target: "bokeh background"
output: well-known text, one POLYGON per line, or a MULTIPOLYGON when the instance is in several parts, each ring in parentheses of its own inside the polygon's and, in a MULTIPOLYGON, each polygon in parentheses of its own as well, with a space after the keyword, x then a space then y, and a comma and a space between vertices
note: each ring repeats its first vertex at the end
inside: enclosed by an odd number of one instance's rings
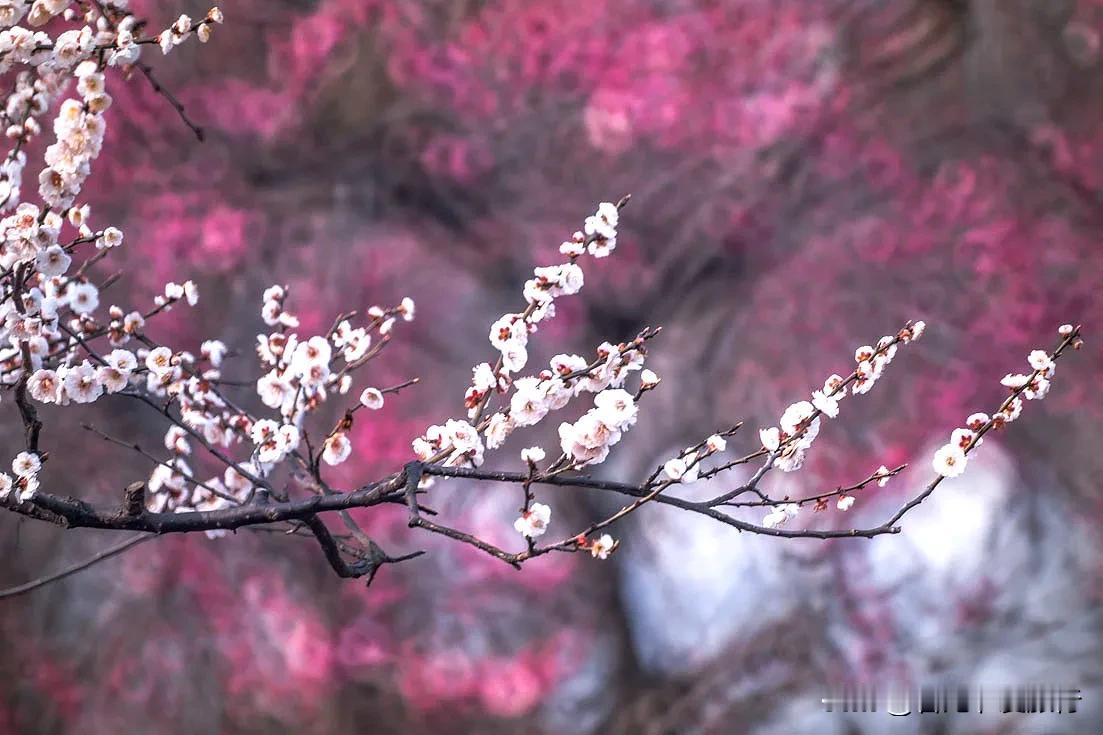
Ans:
MULTIPOLYGON (((587 265, 586 286, 539 335, 536 359, 629 338, 645 325, 663 325, 649 363, 666 380, 601 473, 640 478, 674 450, 736 420, 763 427, 833 372, 848 371, 853 350, 917 317, 929 322, 928 336, 903 352, 871 394, 844 405, 843 417, 825 428, 804 471, 772 481, 779 494, 819 491, 861 479, 880 464, 915 463, 902 477, 861 497, 849 514, 820 514, 818 525, 878 524, 926 481, 931 451, 970 413, 999 405, 1002 374, 1023 369, 1029 348, 1053 344, 1059 323, 1085 322, 1086 348, 1061 363, 1051 396, 977 453, 963 479, 945 483, 892 537, 827 543, 760 539, 665 508, 646 508, 617 529, 623 548, 605 564, 577 555, 543 558, 519 573, 470 549, 408 533, 402 515, 374 511, 359 517, 392 554, 424 547, 429 555, 382 571, 370 589, 335 578, 313 543, 245 531, 227 539, 165 537, 27 596, 0 603, 0 733, 672 733, 1093 732, 1103 720, 1103 560, 1099 382, 1103 369, 1096 327, 1103 312, 1103 1, 1082 0, 233 0, 211 43, 146 57, 208 135, 200 144, 142 78, 115 79, 105 153, 88 187, 96 227, 115 223, 126 232, 125 252, 100 267, 126 270, 110 299, 144 306, 167 280, 196 279, 204 295, 197 310, 175 310, 154 326, 158 337, 194 351, 209 336, 239 347, 226 377, 256 378, 251 354, 263 286, 286 282, 306 331, 326 328, 338 311, 415 297, 419 314, 373 366, 373 385, 423 378, 354 430, 356 453, 335 478, 350 487, 410 459, 409 440, 430 424, 458 414, 472 364, 488 358, 487 325, 518 305, 520 285, 533 266, 556 263, 558 245, 598 203, 632 192, 614 257, 587 265), (828 683, 884 681, 1080 685, 1086 700, 1076 720, 999 716, 892 717, 822 713, 819 699, 828 683)), ((138 459, 47 413, 45 480, 54 491, 105 500, 150 470, 138 459)), ((0 518, 0 583, 17 584, 106 547, 114 536, 37 527, 14 517, 0 518)), ((451 483, 435 492, 438 507, 463 527, 514 545, 515 489, 451 483)), ((165 425, 122 400, 97 406, 96 425, 156 449, 165 425)), ((544 489, 558 528, 584 526, 613 502, 573 489, 544 489)), ((133 2, 159 28, 183 11, 202 16, 204 3, 133 2)), ((515 465, 516 449, 553 438, 540 432, 512 440, 493 465, 515 465)), ((753 429, 730 446, 757 447, 753 429)), ((16 428, 15 406, 6 400, 0 410, 16 428)))

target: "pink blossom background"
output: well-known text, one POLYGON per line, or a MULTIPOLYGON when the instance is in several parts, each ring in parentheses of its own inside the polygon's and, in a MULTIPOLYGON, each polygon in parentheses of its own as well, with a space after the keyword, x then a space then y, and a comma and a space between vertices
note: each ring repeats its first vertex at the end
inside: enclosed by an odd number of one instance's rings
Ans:
MULTIPOLYGON (((970 413, 999 405, 1001 375, 1022 369, 1029 349, 1053 343, 1059 323, 1084 322, 1087 345, 1061 364, 1051 396, 984 448, 964 478, 936 492, 900 535, 868 542, 788 543, 752 538, 663 509, 646 509, 618 530, 624 547, 606 564, 578 556, 544 557, 518 573, 476 551, 409 534, 401 513, 373 510, 358 517, 391 553, 427 548, 429 556, 382 571, 370 588, 335 578, 312 543, 247 531, 225 540, 166 537, 21 599, 0 602, 0 733, 675 732, 889 732, 892 721, 820 713, 823 684, 887 678, 1005 684, 1052 680, 1085 688, 1083 723, 1100 720, 1103 494, 1098 491, 1103 263, 1102 2, 703 0, 241 0, 207 46, 188 45, 152 65, 208 135, 200 144, 140 76, 115 82, 104 156, 88 187, 95 225, 116 224, 126 232, 125 254, 100 268, 127 272, 110 296, 124 306, 147 303, 166 280, 196 279, 204 295, 197 310, 172 312, 153 329, 182 349, 216 336, 241 349, 225 370, 229 378, 256 377, 250 357, 264 285, 286 282, 306 333, 326 328, 338 311, 414 297, 419 311, 368 378, 381 387, 418 375, 422 382, 355 427, 356 454, 333 479, 350 487, 409 460, 409 440, 429 424, 458 413, 470 365, 488 358, 487 324, 517 305, 529 269, 556 262, 558 245, 599 202, 632 193, 615 256, 587 267, 585 288, 539 336, 537 359, 631 337, 645 325, 664 325, 650 360, 665 382, 604 473, 638 479, 677 448, 738 419, 757 429, 850 362, 853 349, 917 317, 929 322, 928 337, 899 356, 882 383, 824 431, 805 471, 774 486, 781 494, 818 491, 859 480, 880 464, 914 463, 914 470, 819 524, 877 524, 924 483, 931 449, 970 413)), ((108 501, 149 466, 46 412, 47 481, 59 492, 108 501)), ((1 582, 15 585, 112 543, 100 534, 35 527, 11 517, 0 520, 1 582)), ((437 490, 438 508, 466 529, 515 546, 511 489, 457 484, 437 490)), ((122 403, 90 416, 114 433, 157 448, 164 425, 122 403)), ((548 493, 556 524, 582 527, 616 502, 568 489, 548 493)), ((137 10, 160 25, 205 5, 144 1, 137 10)), ((1037 723, 1013 718, 981 721, 992 732, 1032 732, 1037 723)), ((528 444, 553 438, 540 434, 508 444, 499 465, 528 444)), ((976 732, 977 722, 956 720, 946 732, 976 732)), ((732 446, 756 447, 753 430, 732 446)))

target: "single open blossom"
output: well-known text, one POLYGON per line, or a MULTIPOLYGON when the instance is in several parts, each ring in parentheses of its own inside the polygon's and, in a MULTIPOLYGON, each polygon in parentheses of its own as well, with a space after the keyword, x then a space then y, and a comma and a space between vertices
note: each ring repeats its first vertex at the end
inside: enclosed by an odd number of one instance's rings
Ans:
POLYGON ((472 451, 481 446, 479 436, 474 427, 469 422, 458 420, 448 420, 443 427, 453 449, 461 453, 472 451))
POLYGON ((1033 350, 1028 357, 1028 362, 1035 371, 1041 371, 1045 372, 1049 370, 1053 367, 1053 361, 1045 350, 1033 350))
POLYGON ((840 511, 847 511, 852 507, 855 501, 855 496, 843 495, 838 498, 837 507, 840 511))
POLYGON ((536 464, 544 460, 546 456, 545 451, 539 446, 527 447, 521 451, 521 460, 526 463, 536 464))
POLYGON ((836 418, 839 413, 839 404, 837 398, 826 394, 820 391, 814 391, 812 395, 812 405, 817 409, 830 418, 836 418))
MULTIPOLYGON (((960 447, 964 450, 968 449, 976 437, 975 433, 972 429, 964 428, 958 428, 953 431, 951 435, 951 439, 949 443, 960 447)), ((977 439, 978 447, 983 440, 977 439)))
POLYGON ((272 370, 257 380, 257 393, 263 403, 270 408, 280 408, 287 399, 293 397, 294 392, 291 386, 276 370, 272 370))
POLYGON ((763 518, 762 525, 767 528, 774 528, 785 523, 792 518, 796 517, 799 511, 799 505, 792 503, 786 503, 775 507, 763 518))
POLYGON ((604 560, 607 559, 609 554, 613 551, 617 543, 610 534, 604 534, 592 542, 589 547, 592 557, 604 560))
POLYGON ((687 468, 686 462, 680 458, 672 458, 665 463, 663 468, 666 475, 670 480, 676 481, 680 481, 683 476, 686 472, 687 468))
POLYGON ((369 387, 362 392, 360 398, 360 403, 367 408, 373 410, 377 410, 382 408, 384 404, 384 397, 381 391, 376 388, 369 387))
POLYGON ((50 278, 62 275, 67 272, 72 260, 70 256, 58 245, 53 245, 48 248, 38 253, 35 259, 35 267, 45 276, 50 278))
POLYGON ((514 392, 510 404, 510 415, 517 426, 529 426, 538 423, 549 411, 545 390, 538 378, 520 378, 514 382, 514 392))
POLYGON ((892 477, 889 470, 885 465, 881 465, 874 474, 878 478, 877 483, 879 487, 884 487, 892 477))
POLYGON ((950 443, 943 446, 935 453, 932 464, 936 473, 944 477, 950 478, 959 476, 964 472, 968 458, 961 446, 950 443))
POLYGON ((117 393, 126 388, 129 382, 130 374, 128 371, 124 371, 110 365, 97 367, 95 378, 103 387, 107 393, 117 393))
POLYGON ((1058 334, 1063 337, 1067 336, 1072 334, 1074 330, 1073 324, 1062 324, 1058 330, 1058 334))
POLYGON ((146 366, 154 375, 161 376, 165 375, 171 372, 173 368, 173 353, 171 349, 164 346, 160 346, 150 351, 147 355, 145 361, 146 366))
POLYGON ((706 447, 710 453, 722 452, 726 450, 727 442, 723 437, 717 434, 713 434, 706 439, 706 447))
POLYGON ((18 477, 22 478, 37 475, 41 468, 41 461, 38 455, 34 453, 24 451, 17 454, 12 463, 12 471, 18 477))
POLYGON ((0 473, 0 500, 6 500, 10 494, 13 486, 13 479, 6 473, 0 473))
POLYGON ((501 413, 495 413, 490 419, 484 434, 486 442, 486 448, 491 449, 496 449, 501 446, 515 428, 514 420, 508 415, 501 413))
POLYGON ((87 360, 79 365, 70 369, 63 379, 65 394, 76 403, 91 403, 98 399, 103 393, 104 387, 96 370, 87 360))
POLYGON ((638 410, 632 395, 622 389, 607 389, 595 396, 594 403, 598 417, 605 423, 621 431, 626 430, 634 424, 637 418, 638 410))
POLYGON ((970 415, 965 422, 967 427, 974 431, 980 430, 989 420, 988 414, 978 412, 970 415))
POLYGON ((95 285, 90 283, 78 283, 74 282, 69 285, 67 293, 67 298, 69 306, 76 314, 89 314, 96 310, 99 304, 99 292, 95 285))
POLYGON ((544 534, 550 521, 551 509, 548 505, 538 503, 532 503, 528 511, 523 512, 521 516, 515 520, 514 527, 521 535, 527 538, 537 538, 544 534))
POLYGON ((775 427, 764 428, 759 430, 759 435, 764 449, 768 451, 776 451, 780 445, 780 431, 775 427))
POLYGON ((1021 399, 1016 397, 1009 402, 1006 406, 993 417, 993 421, 998 421, 1000 425, 1011 423, 1021 415, 1024 403, 1021 399))
POLYGON ((345 433, 341 432, 337 432, 325 440, 323 449, 322 458, 328 465, 335 466, 341 464, 348 458, 351 453, 352 447, 351 442, 345 433))
POLYGON ((807 401, 799 401, 789 406, 783 413, 779 422, 782 431, 790 436, 794 436, 808 426, 815 410, 813 404, 807 401))
POLYGON ((34 400, 45 403, 51 403, 56 402, 61 383, 57 374, 54 370, 39 369, 28 379, 27 386, 28 392, 34 400))

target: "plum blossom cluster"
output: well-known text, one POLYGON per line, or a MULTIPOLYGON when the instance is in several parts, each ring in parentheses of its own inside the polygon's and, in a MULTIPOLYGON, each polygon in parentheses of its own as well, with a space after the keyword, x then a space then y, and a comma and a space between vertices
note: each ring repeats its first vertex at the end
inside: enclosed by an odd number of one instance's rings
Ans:
POLYGON ((621 388, 611 388, 598 393, 594 399, 594 406, 574 423, 561 423, 558 430, 563 453, 576 468, 605 461, 612 446, 619 442, 623 434, 636 423, 638 410, 633 396, 621 388))
MULTIPOLYGON (((306 417, 324 404, 329 396, 348 394, 354 382, 353 373, 369 361, 389 339, 396 320, 412 321, 415 313, 414 301, 407 296, 398 306, 388 309, 374 305, 367 310, 367 323, 354 327, 347 317, 339 319, 327 334, 303 338, 292 330, 299 326, 299 319, 286 308, 287 288, 275 284, 265 290, 262 301, 261 318, 274 332, 257 334, 257 354, 265 374, 255 384, 262 404, 279 412, 279 420, 265 419, 253 423, 250 431, 255 450, 254 460, 265 468, 280 462, 299 448, 302 424, 306 417)), ((347 434, 353 420, 350 413, 323 439, 321 457, 329 466, 339 465, 348 459, 353 448, 347 434)), ((360 394, 360 404, 372 410, 383 406, 383 393, 369 386, 360 394)))
POLYGON ((649 335, 620 346, 605 342, 596 349, 596 359, 590 360, 576 354, 559 354, 552 358, 547 369, 532 377, 513 377, 528 364, 528 341, 540 322, 555 315, 555 298, 578 293, 584 282, 583 270, 575 261, 588 252, 597 258, 607 257, 615 248, 619 209, 628 199, 616 204, 606 201, 560 249, 569 261, 560 265, 537 268, 522 290, 527 304, 523 312, 504 314, 491 325, 489 340, 501 355, 494 366, 486 362, 475 365, 464 400, 468 421, 452 419, 441 425, 433 425, 413 441, 414 454, 424 462, 443 460, 446 465, 481 466, 486 449, 498 449, 517 428, 535 426, 551 412, 560 410, 581 393, 598 393, 594 408, 573 424, 561 423, 560 434, 564 459, 576 466, 601 462, 635 418, 635 399, 620 387, 631 372, 641 370, 646 353, 643 344, 649 335), (487 419, 479 420, 494 395, 509 401, 487 419), (613 405, 620 406, 626 415, 613 417, 613 405))
POLYGON ((523 312, 505 314, 492 324, 489 337, 491 344, 501 353, 497 367, 468 391, 467 403, 476 402, 487 394, 486 384, 488 379, 491 386, 524 368, 528 359, 527 343, 530 335, 536 331, 539 323, 555 315, 555 298, 577 294, 584 284, 583 270, 575 261, 588 252, 595 258, 607 257, 615 248, 620 209, 626 200, 618 204, 607 202, 601 203, 596 213, 585 220, 583 230, 575 233, 571 240, 564 242, 559 251, 568 257, 567 263, 535 269, 533 278, 525 282, 523 293, 527 306, 523 312))
MULTIPOLYGON (((167 54, 175 47, 185 42, 194 30, 200 42, 205 43, 210 40, 212 24, 221 24, 224 19, 222 12, 216 7, 210 10, 206 18, 196 23, 186 14, 180 16, 172 25, 161 32, 157 38, 157 42, 163 54, 167 54)), ((129 47, 136 45, 132 36, 129 47)))
MULTIPOLYGON (((1001 385, 1009 389, 1010 394, 992 416, 982 412, 973 413, 966 418, 964 427, 954 429, 948 442, 937 450, 932 459, 932 466, 939 476, 949 478, 960 476, 966 469, 969 453, 983 443, 983 436, 987 431, 1000 429, 1019 418, 1023 410, 1024 400, 1041 400, 1048 394, 1056 367, 1055 356, 1042 349, 1034 349, 1029 354, 1026 360, 1033 372, 1027 373, 1008 373, 1001 381, 1001 385)), ((1058 330, 1063 345, 1068 344, 1079 347, 1078 329, 1070 324, 1064 324, 1058 330)))
POLYGON ((535 426, 552 412, 565 408, 572 399, 586 393, 600 394, 608 389, 620 389, 631 373, 642 369, 646 356, 645 335, 627 344, 615 345, 605 342, 597 347, 594 358, 589 360, 577 354, 558 354, 550 360, 549 367, 537 375, 517 379, 510 384, 489 386, 485 381, 489 367, 485 362, 474 369, 476 388, 483 387, 504 394, 512 387, 513 391, 508 404, 488 418, 484 430, 488 448, 497 449, 517 428, 535 426))
POLYGON ((14 459, 11 466, 14 477, 6 473, 0 472, 0 501, 7 500, 10 495, 16 493, 20 502, 31 501, 39 486, 38 474, 42 466, 41 460, 37 453, 24 451, 19 453, 14 459))
MULTIPOLYGON (((19 204, 22 174, 26 163, 24 145, 43 131, 38 118, 51 107, 74 79, 79 98, 69 98, 61 105, 52 129, 57 140, 46 149, 45 167, 39 175, 39 193, 45 203, 61 214, 71 207, 91 169, 91 163, 100 153, 106 127, 104 114, 113 101, 105 90, 105 66, 130 67, 138 62, 142 45, 157 42, 157 37, 137 38, 134 31, 143 24, 127 11, 125 1, 89 3, 79 28, 70 27, 54 36, 46 30, 30 30, 45 27, 57 16, 64 15, 68 25, 78 18, 70 2, 59 0, 37 0, 32 4, 8 3, 0 8, 0 73, 17 70, 16 89, 7 99, 2 116, 7 137, 15 142, 0 168, 0 210, 13 208, 19 204), (24 19, 30 28, 15 25, 24 19)), ((191 22, 184 16, 168 31, 174 46, 190 35, 191 22)), ((210 37, 210 23, 221 22, 222 14, 215 7, 199 25, 200 40, 210 37)))
POLYGON ((822 389, 812 391, 811 399, 796 402, 787 407, 781 416, 777 427, 768 427, 760 430, 762 445, 773 457, 773 466, 785 472, 792 472, 801 468, 808 450, 819 433, 822 416, 832 420, 840 415, 840 403, 848 394, 859 395, 869 391, 895 357, 898 345, 913 342, 921 337, 925 329, 923 320, 907 324, 894 336, 886 335, 879 340, 876 347, 865 345, 855 349, 856 369, 847 379, 835 373, 826 379, 822 389))

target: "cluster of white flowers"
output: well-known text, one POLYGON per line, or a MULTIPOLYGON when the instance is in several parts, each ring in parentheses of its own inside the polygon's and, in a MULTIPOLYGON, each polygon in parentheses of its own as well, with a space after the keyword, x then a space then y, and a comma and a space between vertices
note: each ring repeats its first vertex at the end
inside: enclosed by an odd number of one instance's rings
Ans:
MULTIPOLYGON (((297 448, 301 426, 307 414, 316 410, 332 392, 346 394, 353 384, 352 372, 368 357, 372 342, 372 330, 377 331, 382 340, 388 339, 396 319, 413 320, 415 303, 407 297, 396 307, 389 309, 373 306, 366 312, 370 320, 367 326, 355 327, 346 319, 340 320, 327 336, 318 335, 304 339, 291 330, 299 325, 299 319, 286 309, 287 289, 275 284, 264 291, 260 316, 268 326, 277 327, 275 332, 257 335, 257 353, 265 373, 257 382, 257 392, 263 404, 280 412, 282 426, 273 421, 257 422, 252 431, 257 461, 263 466, 278 462, 297 448)), ((340 465, 350 456, 352 446, 347 434, 351 417, 327 436, 323 444, 322 458, 329 465, 340 465)), ((366 388, 360 396, 360 404, 372 410, 383 407, 383 393, 375 388, 366 388)))
MULTIPOLYGON (((178 512, 219 510, 241 504, 247 501, 254 489, 252 482, 234 467, 227 467, 222 474, 201 482, 196 479, 186 458, 193 453, 188 433, 178 426, 171 426, 164 436, 164 446, 172 455, 171 459, 157 466, 147 483, 147 508, 154 512, 178 512)), ((241 471, 253 474, 260 473, 260 468, 252 462, 240 464, 241 471)), ((225 533, 218 531, 208 531, 207 536, 215 537, 225 533)))
POLYGON ((22 502, 32 499, 39 486, 38 475, 42 465, 40 457, 34 453, 25 451, 18 454, 12 462, 12 470, 16 480, 6 473, 0 473, 0 501, 6 500, 14 489, 19 492, 17 499, 22 502))
POLYGON ((524 368, 528 359, 527 343, 530 333, 535 332, 539 323, 555 314, 554 300, 560 296, 577 294, 582 287, 584 280, 582 269, 574 261, 588 250, 593 257, 606 257, 615 247, 619 211, 616 204, 605 202, 600 204, 596 214, 586 219, 583 232, 576 232, 572 240, 563 243, 560 252, 568 256, 568 262, 554 266, 535 268, 534 277, 525 283, 523 294, 528 305, 523 313, 506 313, 492 324, 489 337, 491 344, 501 353, 500 368, 483 377, 489 379, 491 386, 524 368))
POLYGON ((861 346, 855 352, 856 369, 847 380, 836 374, 828 377, 822 389, 813 391, 810 400, 799 401, 786 408, 779 421, 779 427, 760 428, 760 438, 764 449, 776 455, 773 466, 785 472, 797 471, 803 464, 806 453, 820 432, 820 417, 836 418, 840 412, 839 402, 849 393, 856 395, 868 392, 894 358, 899 343, 907 344, 921 337, 925 329, 923 320, 904 326, 896 336, 883 336, 875 346, 861 346))
POLYGON ((702 459, 725 450, 727 445, 726 439, 718 434, 713 434, 697 447, 686 448, 678 456, 667 461, 663 467, 664 474, 670 481, 688 484, 696 482, 699 478, 702 459))
POLYGON ((496 450, 517 428, 535 426, 551 412, 561 410, 574 398, 585 393, 600 393, 611 388, 620 388, 631 373, 640 370, 646 357, 646 351, 640 341, 618 347, 606 342, 597 347, 595 360, 589 361, 577 354, 558 354, 550 360, 549 367, 535 376, 519 378, 512 382, 492 382, 494 373, 488 364, 484 363, 474 368, 475 382, 467 402, 470 411, 475 411, 483 396, 494 390, 505 393, 512 384, 513 392, 508 406, 492 415, 486 423, 484 432, 487 448, 496 450))
POLYGON ((601 463, 606 459, 612 446, 619 442, 623 434, 636 422, 638 410, 633 395, 620 388, 611 388, 596 394, 594 401, 594 406, 574 423, 561 423, 558 430, 561 449, 575 467, 601 463))
POLYGON ((104 356, 104 364, 96 365, 86 360, 75 366, 59 365, 56 370, 48 369, 37 369, 28 380, 27 389, 32 398, 40 402, 66 405, 70 403, 92 403, 105 394, 119 393, 130 384, 131 376, 139 365, 133 352, 117 349, 104 356))
POLYGON ((221 11, 216 7, 210 10, 206 18, 195 25, 188 15, 181 15, 174 24, 160 33, 157 40, 163 54, 168 54, 171 49, 185 41, 194 30, 200 42, 205 43, 210 39, 211 25, 215 23, 220 24, 224 19, 221 11))
POLYGON ((423 461, 431 461, 438 457, 447 457, 443 464, 460 466, 465 465, 480 466, 484 459, 484 444, 476 428, 466 421, 450 419, 442 425, 431 425, 423 435, 414 439, 412 444, 415 455, 423 461))
MULTIPOLYGON (((1040 400, 1048 394, 1056 366, 1052 356, 1044 350, 1037 349, 1030 352, 1027 361, 1033 371, 1029 374, 1007 374, 1000 383, 1013 392, 993 416, 978 412, 971 415, 965 420, 965 427, 953 429, 949 442, 936 451, 932 460, 932 466, 938 475, 949 478, 957 477, 965 471, 968 461, 968 453, 984 441, 979 435, 987 427, 998 429, 1014 421, 1021 415, 1024 405, 1023 398, 1030 400, 1040 400)), ((1058 331, 1063 338, 1073 333, 1072 325, 1062 325, 1058 331)))

